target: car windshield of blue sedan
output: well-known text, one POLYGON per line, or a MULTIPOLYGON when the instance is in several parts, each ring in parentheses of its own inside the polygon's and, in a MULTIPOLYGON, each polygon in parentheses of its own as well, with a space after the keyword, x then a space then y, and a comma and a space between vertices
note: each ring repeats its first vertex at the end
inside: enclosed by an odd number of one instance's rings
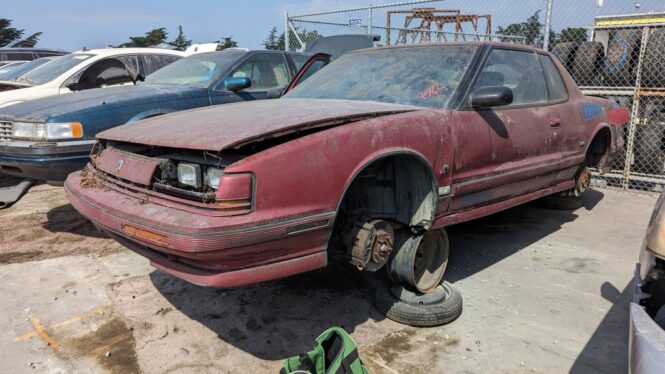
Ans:
POLYGON ((475 46, 456 46, 418 46, 369 50, 347 53, 313 75, 287 94, 284 98, 342 99, 394 103, 437 108, 445 108, 469 66, 477 49, 475 46))
POLYGON ((33 85, 39 85, 47 83, 57 78, 64 73, 85 61, 95 55, 91 54, 74 53, 72 54, 59 57, 34 69, 16 78, 15 81, 26 83, 33 85))
POLYGON ((244 52, 238 51, 222 51, 197 54, 180 60, 166 66, 150 75, 145 79, 145 83, 154 84, 177 85, 182 85, 202 87, 207 87, 219 78, 221 74, 227 71, 236 60, 244 54, 244 52))

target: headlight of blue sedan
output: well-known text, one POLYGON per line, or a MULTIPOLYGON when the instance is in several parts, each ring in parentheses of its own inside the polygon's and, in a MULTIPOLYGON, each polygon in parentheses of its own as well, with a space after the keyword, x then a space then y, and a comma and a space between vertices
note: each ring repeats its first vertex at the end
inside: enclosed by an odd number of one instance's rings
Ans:
POLYGON ((59 123, 41 123, 15 122, 12 125, 12 138, 19 140, 46 141, 59 140, 74 139, 83 138, 83 129, 81 124, 77 122, 59 123))

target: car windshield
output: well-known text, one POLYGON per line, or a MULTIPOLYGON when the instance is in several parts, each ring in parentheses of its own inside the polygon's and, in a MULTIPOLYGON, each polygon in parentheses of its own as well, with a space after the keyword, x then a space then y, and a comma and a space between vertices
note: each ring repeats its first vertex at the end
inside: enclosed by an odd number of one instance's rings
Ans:
POLYGON ((67 71, 84 61, 95 55, 89 54, 76 53, 57 58, 20 76, 15 80, 33 85, 39 85, 47 83, 55 79, 67 71))
POLYGON ((421 46, 368 50, 347 53, 303 82, 284 97, 290 98, 343 99, 395 103, 436 108, 445 107, 458 86, 476 51, 476 46, 421 46))
POLYGON ((0 76, 10 71, 12 71, 21 66, 25 64, 25 62, 13 62, 0 67, 0 76))
POLYGON ((53 59, 51 58, 39 58, 12 68, 5 72, 0 71, 0 80, 9 81, 14 79, 18 77, 53 59))
POLYGON ((207 87, 229 68, 245 52, 237 51, 221 51, 219 52, 201 53, 177 61, 170 64, 146 77, 145 83, 153 84, 182 85, 202 87, 207 87))

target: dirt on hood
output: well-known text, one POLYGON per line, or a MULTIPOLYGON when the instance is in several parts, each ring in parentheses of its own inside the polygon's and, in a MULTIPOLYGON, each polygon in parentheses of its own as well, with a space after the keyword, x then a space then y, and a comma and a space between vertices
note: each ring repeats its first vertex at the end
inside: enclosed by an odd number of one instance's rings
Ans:
POLYGON ((134 123, 117 127, 98 134, 98 138, 103 139, 163 147, 212 151, 218 151, 228 148, 234 148, 259 139, 277 136, 300 130, 346 122, 374 116, 386 115, 424 109, 419 107, 397 104, 343 100, 315 99, 285 99, 265 100, 220 105, 190 110, 151 118, 134 123))

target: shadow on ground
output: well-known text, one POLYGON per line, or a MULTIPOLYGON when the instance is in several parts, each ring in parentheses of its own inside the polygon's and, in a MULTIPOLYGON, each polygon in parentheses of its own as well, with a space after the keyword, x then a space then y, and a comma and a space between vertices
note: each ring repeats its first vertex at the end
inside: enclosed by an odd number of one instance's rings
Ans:
POLYGON ((599 292, 602 297, 613 304, 575 361, 570 371, 571 374, 602 373, 628 373, 628 353, 629 315, 629 306, 633 291, 631 281, 621 292, 610 283, 606 282, 601 287, 599 292))
POLYGON ((518 206, 483 218, 452 226, 447 228, 449 236, 451 249, 449 264, 445 279, 452 283, 470 276, 519 251, 559 230, 563 224, 574 221, 578 216, 579 211, 590 210, 598 204, 604 196, 602 192, 589 189, 584 193, 582 207, 576 210, 555 210, 540 208, 537 201, 532 203, 518 206))
MULTIPOLYGON (((177 309, 214 332, 224 341, 261 359, 276 360, 312 349, 312 340, 330 326, 342 326, 350 333, 368 320, 379 321, 384 319, 373 306, 373 285, 376 281, 363 276, 347 266, 343 270, 333 267, 272 282, 228 290, 199 287, 160 272, 151 273, 150 278, 157 290, 177 309)), ((485 218, 454 226, 449 229, 451 248, 450 271, 446 279, 453 283, 470 276, 515 253, 557 230, 564 224, 577 218, 576 211, 563 211, 545 210, 529 203, 485 218)), ((590 189, 584 196, 583 209, 592 209, 602 198, 604 194, 590 189)), ((371 328, 382 329, 384 324, 373 324, 371 328)))
POLYGON ((197 286, 157 271, 150 274, 151 281, 157 289, 172 305, 189 318, 197 321, 216 333, 220 339, 256 357, 267 360, 281 360, 288 356, 311 350, 315 338, 326 329, 338 325, 351 334, 359 325, 369 320, 379 321, 385 318, 374 309, 372 301, 373 287, 361 274, 332 270, 327 268, 276 281, 233 289, 211 289, 197 286))
POLYGON ((80 214, 69 204, 65 204, 54 208, 47 212, 47 221, 42 225, 45 229, 53 233, 58 233, 63 232, 94 238, 108 238, 105 234, 101 232, 87 219, 80 214))

